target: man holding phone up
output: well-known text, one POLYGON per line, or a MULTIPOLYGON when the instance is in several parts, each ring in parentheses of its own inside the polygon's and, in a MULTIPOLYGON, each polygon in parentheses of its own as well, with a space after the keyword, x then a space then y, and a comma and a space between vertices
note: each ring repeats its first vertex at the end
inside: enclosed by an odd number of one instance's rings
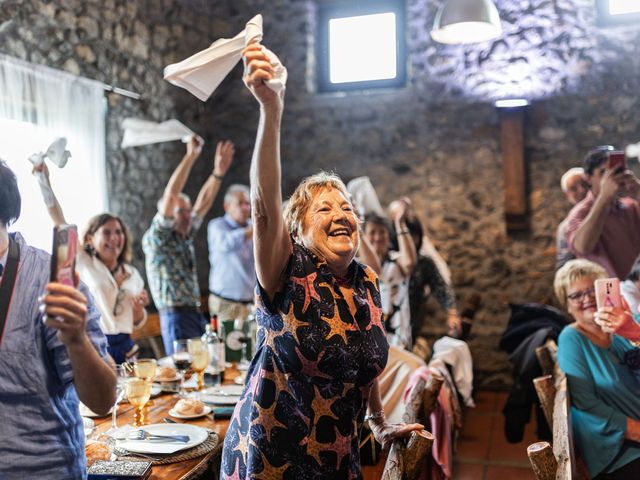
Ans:
POLYGON ((570 249, 579 258, 586 258, 603 266, 612 277, 626 278, 636 258, 640 253, 640 182, 631 171, 626 169, 623 154, 614 151, 613 146, 600 146, 590 151, 584 159, 585 176, 590 185, 590 190, 585 198, 572 209, 567 218, 566 236, 570 249))
POLYGON ((9 235, 6 228, 19 217, 21 201, 15 174, 0 160, 0 423, 4 440, 0 444, 0 476, 3 480, 22 479, 29 474, 36 474, 36 478, 76 479, 85 477, 84 431, 78 404, 79 400, 98 414, 107 413, 115 401, 116 375, 107 363, 106 340, 100 329, 99 315, 84 284, 76 288, 49 281, 50 255, 28 245, 19 233, 9 235))

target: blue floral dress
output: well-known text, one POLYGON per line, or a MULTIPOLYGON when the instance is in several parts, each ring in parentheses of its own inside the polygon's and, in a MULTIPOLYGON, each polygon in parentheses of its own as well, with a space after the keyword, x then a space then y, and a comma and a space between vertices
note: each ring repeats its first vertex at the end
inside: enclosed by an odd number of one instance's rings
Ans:
POLYGON ((371 385, 387 364, 388 346, 382 321, 382 312, 377 277, 371 269, 354 261, 349 268, 353 284, 353 296, 345 295, 326 265, 302 246, 295 243, 286 271, 284 287, 270 303, 259 285, 257 291, 258 349, 249 369, 246 384, 240 400, 236 406, 225 439, 222 457, 221 479, 361 479, 359 438, 371 385))

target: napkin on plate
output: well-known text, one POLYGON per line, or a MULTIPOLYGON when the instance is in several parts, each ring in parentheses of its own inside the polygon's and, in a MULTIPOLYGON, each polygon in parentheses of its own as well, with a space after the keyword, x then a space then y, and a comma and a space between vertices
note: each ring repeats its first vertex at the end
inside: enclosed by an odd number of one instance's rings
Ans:
MULTIPOLYGON (((249 21, 243 31, 231 39, 220 39, 216 41, 208 48, 195 54, 181 62, 169 65, 164 70, 164 79, 177 86, 184 88, 202 101, 206 101, 224 79, 241 59, 241 53, 245 46, 253 41, 261 42, 263 35, 263 22, 262 15, 258 14, 249 21)), ((275 71, 275 78, 265 83, 274 91, 279 92, 285 88, 287 77, 287 71, 278 58, 273 52, 265 49, 275 71)))
POLYGON ((124 132, 121 148, 146 145, 150 144, 177 140, 181 140, 186 144, 195 133, 176 119, 173 119, 160 123, 134 118, 128 118, 123 121, 122 125, 124 132))

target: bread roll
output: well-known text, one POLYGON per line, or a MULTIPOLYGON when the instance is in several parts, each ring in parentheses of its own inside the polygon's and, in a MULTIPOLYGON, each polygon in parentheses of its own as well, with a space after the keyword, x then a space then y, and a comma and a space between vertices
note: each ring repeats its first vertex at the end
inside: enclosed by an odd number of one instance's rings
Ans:
POLYGON ((197 415, 201 414, 204 410, 204 403, 197 399, 180 399, 176 404, 173 409, 178 413, 182 415, 197 415))
POLYGON ((87 466, 92 465, 95 461, 100 460, 110 460, 111 456, 111 452, 109 448, 106 444, 99 442, 94 442, 92 443, 87 443, 85 447, 85 452, 87 459, 87 466))

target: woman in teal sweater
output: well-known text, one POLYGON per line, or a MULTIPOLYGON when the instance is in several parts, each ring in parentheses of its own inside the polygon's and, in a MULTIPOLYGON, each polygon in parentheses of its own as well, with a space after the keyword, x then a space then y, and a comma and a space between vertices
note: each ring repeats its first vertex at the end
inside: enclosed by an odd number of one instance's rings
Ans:
POLYGON ((640 479, 640 373, 640 351, 625 338, 605 331, 596 323, 602 313, 597 311, 594 288, 594 280, 608 276, 605 270, 595 263, 585 260, 571 260, 556 272, 554 287, 556 295, 576 322, 563 329, 558 341, 558 362, 567 377, 571 401, 571 417, 575 444, 586 462, 592 478, 599 480, 640 479))

